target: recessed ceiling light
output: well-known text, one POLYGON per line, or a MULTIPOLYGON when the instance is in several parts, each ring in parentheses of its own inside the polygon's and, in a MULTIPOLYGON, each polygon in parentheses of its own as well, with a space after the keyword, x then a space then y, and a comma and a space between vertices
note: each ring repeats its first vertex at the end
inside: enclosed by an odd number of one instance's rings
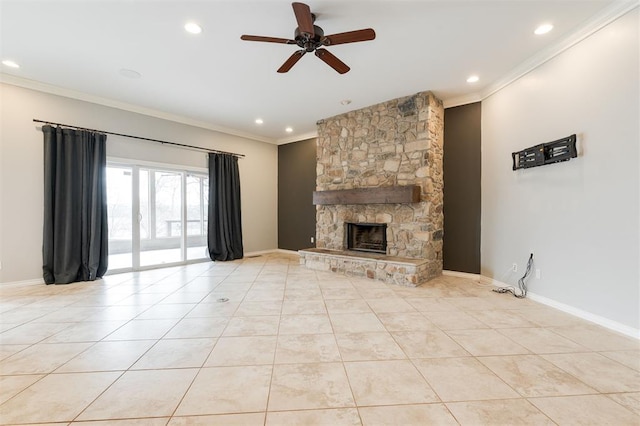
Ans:
POLYGON ((119 69, 119 74, 124 77, 132 79, 138 79, 142 76, 141 75, 140 73, 134 70, 128 69, 119 69))
POLYGON ((349 105, 352 101, 349 99, 345 99, 340 101, 341 105, 349 105))
POLYGON ((193 22, 187 22, 184 27, 186 31, 192 34, 199 34, 202 32, 202 28, 197 24, 193 22))
POLYGON ((11 60, 4 60, 3 59, 2 64, 8 67, 15 68, 20 68, 19 64, 11 60))
POLYGON ((289 133, 293 132, 293 128, 289 127, 288 127, 284 130, 288 133, 289 133))
POLYGON ((534 32, 536 35, 540 35, 545 34, 549 32, 553 29, 553 26, 554 25, 546 23, 548 24, 543 24, 537 27, 534 32))
POLYGON ((259 118, 255 120, 255 123, 258 124, 263 124, 263 120, 259 118))
POLYGON ((468 77, 466 81, 469 83, 474 83, 479 81, 479 77, 477 75, 473 75, 469 77, 468 77))

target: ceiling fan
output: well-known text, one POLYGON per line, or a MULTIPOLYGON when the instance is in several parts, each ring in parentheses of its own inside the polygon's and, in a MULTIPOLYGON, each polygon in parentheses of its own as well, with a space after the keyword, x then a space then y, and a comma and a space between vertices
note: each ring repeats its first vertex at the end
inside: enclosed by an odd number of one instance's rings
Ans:
POLYGON ((295 2, 291 4, 299 27, 295 28, 294 39, 289 39, 249 35, 242 35, 241 39, 247 41, 253 41, 288 44, 294 44, 302 48, 292 54, 276 72, 281 73, 287 73, 306 53, 315 52, 316 56, 342 75, 351 69, 343 62, 327 50, 321 47, 371 40, 375 39, 375 31, 370 28, 325 36, 323 29, 313 24, 316 16, 311 13, 309 6, 303 3, 295 2))

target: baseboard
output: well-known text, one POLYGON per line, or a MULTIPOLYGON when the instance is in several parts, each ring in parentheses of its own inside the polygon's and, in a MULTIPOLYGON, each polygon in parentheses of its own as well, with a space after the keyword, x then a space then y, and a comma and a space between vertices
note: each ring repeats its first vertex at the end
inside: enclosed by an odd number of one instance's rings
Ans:
POLYGON ((298 255, 298 252, 294 250, 280 249, 269 249, 271 250, 266 250, 250 252, 244 254, 244 257, 258 256, 263 255, 275 253, 298 255))
POLYGON ((41 277, 37 279, 24 280, 18 281, 6 282, 0 283, 0 286, 17 286, 36 285, 45 284, 44 280, 41 277))
POLYGON ((480 275, 480 283, 486 285, 491 285, 497 287, 508 287, 511 286, 498 280, 496 280, 492 278, 480 275))
MULTIPOLYGON (((595 314, 574 307, 534 293, 527 292, 527 298, 544 305, 552 307, 561 311, 617 332, 636 339, 640 339, 640 330, 595 314)), ((487 277, 481 276, 479 281, 483 284, 490 284, 497 287, 514 287, 500 281, 487 277)))
POLYGON ((476 274, 463 272, 446 270, 443 270, 442 273, 443 275, 470 279, 478 282, 482 279, 481 278, 480 274, 476 274))
MULTIPOLYGON (((609 319, 574 307, 534 293, 528 292, 527 297, 534 301, 580 318, 633 338, 640 340, 640 330, 609 319)), ((443 275, 465 278, 478 281, 482 284, 491 285, 498 287, 510 287, 510 285, 486 276, 475 274, 453 271, 443 270, 443 275)), ((42 278, 35 279, 0 283, 1 287, 14 286, 19 286, 38 285, 45 284, 42 278)), ((297 251, 282 249, 272 249, 245 253, 244 257, 256 256, 273 253, 277 253, 297 255, 297 251)))
POLYGON ((609 329, 640 340, 640 330, 589 312, 565 304, 534 293, 528 292, 527 296, 532 300, 578 317, 594 323, 609 329))
POLYGON ((275 249, 271 249, 269 250, 264 250, 258 251, 246 252, 243 254, 243 258, 254 257, 269 254, 273 253, 277 250, 275 249))
POLYGON ((284 254, 299 255, 298 251, 296 250, 280 249, 276 249, 275 252, 284 254))

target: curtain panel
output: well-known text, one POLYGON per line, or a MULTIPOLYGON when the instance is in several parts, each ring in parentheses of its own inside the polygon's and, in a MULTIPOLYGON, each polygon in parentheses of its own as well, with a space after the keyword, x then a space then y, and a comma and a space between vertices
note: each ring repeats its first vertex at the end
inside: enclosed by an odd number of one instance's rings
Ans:
POLYGON ((238 165, 238 160, 236 156, 225 154, 209 153, 209 196, 208 219, 208 249, 211 260, 218 261, 226 261, 243 258, 243 246, 241 217, 240 183, 238 165))
POLYGON ((43 236, 43 278, 47 284, 64 284, 79 281, 90 281, 103 276, 107 270, 108 252, 107 210, 106 195, 106 135, 87 131, 70 129, 45 125, 42 129, 44 136, 44 213, 43 236))

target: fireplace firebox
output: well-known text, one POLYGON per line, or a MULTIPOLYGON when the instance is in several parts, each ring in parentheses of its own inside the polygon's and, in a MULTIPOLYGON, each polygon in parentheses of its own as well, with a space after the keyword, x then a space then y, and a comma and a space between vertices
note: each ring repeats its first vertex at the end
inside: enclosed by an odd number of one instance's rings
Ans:
POLYGON ((346 223, 346 237, 346 248, 349 250, 386 254, 387 243, 386 232, 387 224, 371 223, 346 223))

